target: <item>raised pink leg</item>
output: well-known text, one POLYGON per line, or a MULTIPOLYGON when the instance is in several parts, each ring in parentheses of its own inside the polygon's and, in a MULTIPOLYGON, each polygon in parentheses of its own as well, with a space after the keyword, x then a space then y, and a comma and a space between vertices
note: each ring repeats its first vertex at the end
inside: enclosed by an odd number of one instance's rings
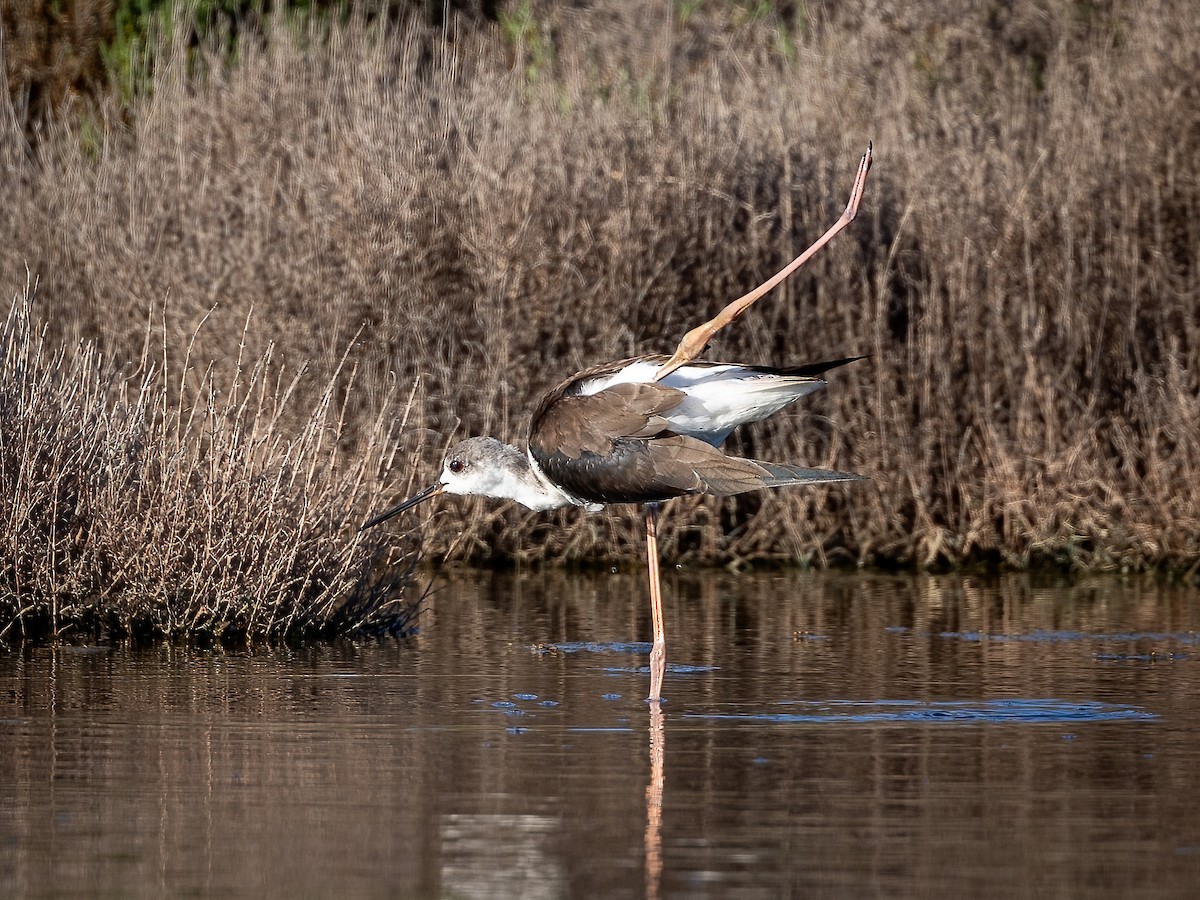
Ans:
POLYGON ((861 160, 848 204, 841 217, 814 243, 790 263, 764 283, 745 295, 731 302, 714 318, 688 332, 680 342, 674 354, 657 372, 654 380, 659 381, 675 370, 695 359, 705 348, 714 335, 720 330, 731 323, 755 302, 782 282, 811 258, 855 218, 864 192, 868 172, 871 166, 873 149, 871 143, 861 160))

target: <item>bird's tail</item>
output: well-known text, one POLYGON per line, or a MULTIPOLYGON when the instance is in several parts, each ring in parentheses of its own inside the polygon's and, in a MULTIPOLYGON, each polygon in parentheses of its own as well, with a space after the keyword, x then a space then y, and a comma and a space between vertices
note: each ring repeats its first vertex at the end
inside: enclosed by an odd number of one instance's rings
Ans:
POLYGON ((807 484, 867 480, 867 476, 854 473, 826 469, 801 467, 753 460, 753 462, 766 471, 762 479, 762 487, 771 488, 807 484))
POLYGON ((734 457, 722 457, 704 466, 695 466, 692 470, 702 487, 700 492, 721 496, 727 496, 760 489, 837 482, 864 480, 866 476, 853 473, 824 469, 802 467, 734 457))
POLYGON ((864 354, 840 359, 816 363, 784 367, 778 370, 778 374, 784 375, 816 378, 833 369, 868 357, 864 354))

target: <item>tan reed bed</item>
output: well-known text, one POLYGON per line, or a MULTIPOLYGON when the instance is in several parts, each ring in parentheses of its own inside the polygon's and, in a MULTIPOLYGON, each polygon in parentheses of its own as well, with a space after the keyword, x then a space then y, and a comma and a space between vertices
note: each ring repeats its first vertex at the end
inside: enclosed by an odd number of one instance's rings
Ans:
MULTIPOLYGON (((147 309, 163 324, 170 357, 212 361, 214 378, 231 378, 239 346, 304 371, 291 408, 307 411, 341 365, 355 368, 354 388, 336 388, 346 465, 382 455, 376 423, 394 394, 416 388, 412 418, 395 451, 397 481, 429 478, 446 443, 477 432, 519 441, 537 397, 563 377, 592 362, 672 348, 682 333, 779 268, 838 215, 861 147, 873 138, 877 162, 859 220, 806 269, 721 336, 715 355, 771 364, 870 353, 871 359, 837 373, 829 391, 737 439, 742 454, 869 473, 871 484, 669 505, 662 528, 664 558, 698 563, 781 562, 941 566, 968 563, 1194 570, 1200 555, 1200 87, 1198 20, 1187 0, 1087 5, 1022 2, 985 9, 964 0, 858 8, 814 5, 793 30, 737 13, 738 4, 662 5, 619 0, 583 10, 537 3, 528 29, 463 20, 442 32, 411 21, 393 30, 353 20, 324 34, 269 22, 267 38, 197 68, 198 50, 163 53, 150 97, 47 133, 34 153, 6 150, 2 189, 13 213, 0 222, 0 272, 23 281, 26 264, 43 278, 39 301, 55 335, 94 338, 110 360, 138 359, 147 309)), ((452 500, 435 517, 394 523, 396 540, 420 529, 429 555, 454 559, 641 559, 638 513, 545 515, 452 500)), ((204 389, 203 365, 180 377, 189 397, 204 389)))
MULTIPOLYGON (((45 337, 32 288, 14 300, 0 328, 0 642, 56 635, 70 639, 133 636, 245 641, 369 633, 403 633, 412 622, 416 598, 404 592, 415 553, 386 549, 358 531, 359 509, 379 502, 377 472, 392 462, 386 453, 345 458, 338 446, 339 414, 330 390, 304 410, 293 380, 269 355, 239 360, 232 379, 221 379, 210 369, 197 376, 203 390, 182 401, 170 399, 165 383, 180 380, 193 366, 189 356, 174 357, 154 328, 144 332, 145 349, 136 365, 119 372, 91 343, 61 348, 45 337)), ((388 447, 386 423, 380 422, 377 446, 388 447)))

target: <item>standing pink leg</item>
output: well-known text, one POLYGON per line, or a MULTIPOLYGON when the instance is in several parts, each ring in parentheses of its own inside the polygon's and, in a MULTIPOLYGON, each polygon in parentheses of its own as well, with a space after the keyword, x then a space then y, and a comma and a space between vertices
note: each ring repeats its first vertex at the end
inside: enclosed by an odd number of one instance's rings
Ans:
POLYGON ((657 540, 657 503, 646 504, 646 522, 648 563, 653 629, 653 644, 650 660, 651 685, 648 700, 655 704, 660 701, 662 684, 665 671, 665 637, 657 540))

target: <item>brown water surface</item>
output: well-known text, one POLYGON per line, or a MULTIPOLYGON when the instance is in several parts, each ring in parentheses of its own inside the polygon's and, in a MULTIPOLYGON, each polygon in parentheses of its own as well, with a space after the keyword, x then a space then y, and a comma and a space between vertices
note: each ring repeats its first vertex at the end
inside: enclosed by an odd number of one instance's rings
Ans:
POLYGON ((642 576, 538 574, 441 578, 415 639, 242 652, 62 646, 0 651, 0 896, 30 896, 730 897, 867 896, 1194 897, 1200 884, 1200 604, 1196 591, 1111 579, 1042 587, 1026 578, 898 577, 853 574, 676 576, 667 586, 668 670, 661 716, 645 703, 648 620, 642 576))

